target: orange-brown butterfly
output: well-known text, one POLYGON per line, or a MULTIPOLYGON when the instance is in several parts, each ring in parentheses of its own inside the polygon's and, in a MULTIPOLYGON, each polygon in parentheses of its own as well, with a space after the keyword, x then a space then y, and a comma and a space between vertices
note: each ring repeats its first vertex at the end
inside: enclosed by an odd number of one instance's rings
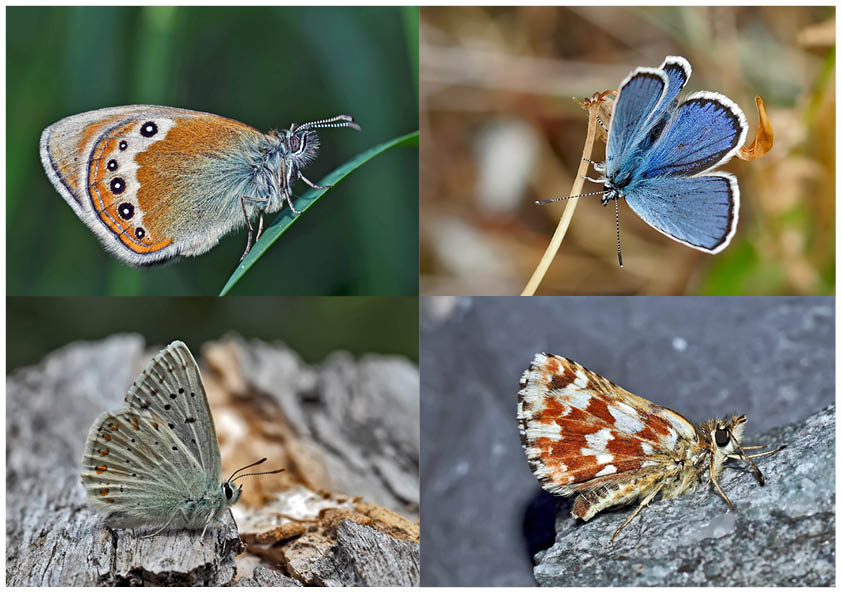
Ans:
POLYGON ((263 214, 279 211, 285 204, 295 213, 291 188, 299 180, 314 188, 325 188, 308 180, 301 171, 317 157, 319 146, 318 128, 359 127, 348 114, 310 122, 266 134, 237 121, 212 114, 164 106, 132 105, 102 109, 71 116, 45 128, 40 141, 41 161, 50 180, 80 218, 95 233, 107 250, 133 267, 164 263, 180 256, 196 256, 209 250, 227 233, 246 224, 248 237, 244 258, 253 245, 254 230, 252 219, 258 217, 257 240, 263 230, 263 214))

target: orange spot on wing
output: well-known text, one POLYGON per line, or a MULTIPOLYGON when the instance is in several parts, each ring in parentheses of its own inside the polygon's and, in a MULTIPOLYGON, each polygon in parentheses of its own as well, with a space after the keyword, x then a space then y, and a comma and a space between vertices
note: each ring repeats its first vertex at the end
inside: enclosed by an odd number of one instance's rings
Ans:
POLYGON ((101 449, 100 452, 100 454, 104 456, 109 454, 109 450, 107 449, 101 449))
POLYGON ((610 412, 606 403, 598 398, 591 398, 587 404, 586 411, 595 417, 599 419, 609 426, 612 426, 617 422, 610 412))
POLYGON ((100 491, 100 495, 103 497, 104 497, 109 493, 109 489, 108 488, 104 488, 100 491))
POLYGON ((618 455, 621 457, 631 457, 635 458, 646 457, 642 449, 642 445, 641 441, 635 438, 626 438, 620 437, 607 441, 606 446, 606 451, 612 454, 618 455))
POLYGON ((110 434, 106 432, 103 436, 105 441, 109 441, 111 440, 111 436, 110 434))
POLYGON ((562 373, 553 375, 550 384, 550 389, 556 390, 565 388, 576 379, 576 374, 571 368, 565 368, 562 373))
POLYGON ((106 471, 107 470, 107 466, 103 465, 99 466, 97 466, 96 469, 95 468, 97 474, 100 474, 106 471))

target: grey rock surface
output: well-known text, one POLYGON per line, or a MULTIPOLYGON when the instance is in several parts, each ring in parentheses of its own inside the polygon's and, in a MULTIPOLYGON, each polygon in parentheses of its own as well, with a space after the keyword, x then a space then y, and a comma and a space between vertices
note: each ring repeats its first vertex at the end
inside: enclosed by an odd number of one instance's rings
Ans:
POLYGON ((634 508, 602 513, 587 523, 576 522, 563 505, 557 514, 555 545, 536 556, 535 578, 541 586, 830 586, 835 585, 835 405, 831 405, 804 420, 765 433, 745 444, 788 445, 784 450, 756 461, 767 482, 761 488, 745 464, 731 462, 720 476, 720 485, 737 509, 732 513, 711 486, 672 500, 656 500, 609 544, 613 532, 630 515, 634 508))
MULTIPOLYGON (((425 512, 422 530, 423 586, 534 586, 532 554, 553 545, 556 502, 542 490, 529 470, 519 440, 516 418, 518 380, 536 352, 547 351, 569 357, 637 394, 697 422, 734 412, 747 414, 746 437, 750 439, 767 430, 799 421, 834 402, 835 314, 833 298, 653 298, 545 297, 526 300, 518 298, 422 298, 421 334, 422 506, 425 512)), ((760 489, 749 475, 746 482, 755 491, 760 489)), ((738 549, 730 557, 743 556, 738 549)))
MULTIPOLYGON (((110 529, 87 507, 79 475, 83 449, 90 424, 101 411, 121 407, 128 386, 154 353, 146 350, 142 337, 124 335, 90 343, 74 343, 46 356, 42 362, 7 375, 6 526, 6 586, 181 585, 231 585, 237 582, 235 559, 241 545, 234 527, 210 528, 203 542, 194 531, 167 531, 150 539, 140 539, 149 529, 110 529)), ((299 411, 299 428, 306 434, 313 412, 321 412, 359 463, 329 486, 384 506, 395 504, 398 512, 418 510, 418 370, 404 359, 370 355, 356 361, 340 352, 322 366, 304 366, 289 348, 240 340, 240 361, 229 364, 250 381, 249 370, 260 378, 274 378, 267 395, 286 395, 288 411, 299 411), (400 435, 380 427, 377 415, 410 417, 415 410, 415 431, 408 430, 411 420, 399 420, 400 435), (345 476, 355 472, 364 478, 342 483, 345 476), (292 362, 285 376, 276 362, 292 362), (366 483, 363 495, 352 489, 366 483), (391 467, 382 463, 392 455, 391 467)), ((334 561, 350 566, 325 568, 325 578, 316 570, 309 572, 313 582, 375 571, 380 584, 401 585, 418 578, 418 548, 415 542, 415 569, 406 560, 408 545, 366 526, 381 537, 379 550, 367 550, 373 539, 368 533, 358 535, 361 541, 353 545, 354 535, 346 535, 341 551, 351 553, 334 561), (388 570, 400 573, 389 577, 388 570)), ((301 583, 260 565, 245 585, 295 585, 301 583)), ((312 436, 307 445, 316 461, 323 454, 339 467, 346 453, 334 452, 330 443, 312 436)), ((198 346, 192 346, 201 367, 205 365, 198 346)), ((243 395, 254 394, 252 386, 243 395)))

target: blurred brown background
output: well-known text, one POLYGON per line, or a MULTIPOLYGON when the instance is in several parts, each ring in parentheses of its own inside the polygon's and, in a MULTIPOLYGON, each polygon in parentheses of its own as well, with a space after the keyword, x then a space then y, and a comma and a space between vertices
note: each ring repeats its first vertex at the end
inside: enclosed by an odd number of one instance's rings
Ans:
MULTIPOLYGON (((538 207, 533 201, 570 194, 587 130, 587 114, 571 99, 618 87, 622 79, 637 66, 658 67, 666 55, 682 55, 694 68, 684 93, 708 89, 727 95, 741 106, 749 122, 748 140, 755 138, 758 119, 753 96, 760 95, 766 104, 775 134, 774 149, 760 160, 746 162, 735 159, 720 168, 738 175, 741 191, 740 218, 736 234, 726 251, 713 256, 683 246, 651 228, 620 202, 624 270, 617 267, 614 207, 602 208, 598 195, 580 200, 563 245, 537 292, 547 294, 833 294, 835 290, 835 7, 446 7, 422 7, 420 36, 421 184, 421 293, 444 295, 519 294, 544 252, 566 203, 538 207)), ((596 141, 593 159, 604 159, 604 142, 596 141)), ((586 182, 584 192, 602 189, 586 182)))

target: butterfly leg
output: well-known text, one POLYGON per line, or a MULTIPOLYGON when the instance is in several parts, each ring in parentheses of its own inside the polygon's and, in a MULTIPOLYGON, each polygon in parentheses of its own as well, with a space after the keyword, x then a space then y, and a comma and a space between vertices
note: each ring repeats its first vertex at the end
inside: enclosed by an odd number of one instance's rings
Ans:
POLYGON ((211 513, 206 520, 202 533, 200 537, 200 541, 203 541, 206 531, 214 517, 216 513, 216 511, 212 511, 211 513))
POLYGON ((241 202, 242 208, 248 232, 247 245, 239 261, 242 262, 248 254, 256 241, 260 239, 263 231, 263 220, 264 210, 259 207, 259 227, 256 238, 253 242, 253 227, 250 220, 246 206, 246 200, 264 205, 268 204, 268 198, 258 198, 246 196, 241 196, 241 202))
POLYGON ((724 500, 730 509, 734 512, 735 508, 729 498, 725 494, 719 485, 714 474, 713 469, 713 457, 710 457, 710 479, 716 488, 720 495, 724 500))
POLYGON ((287 189, 283 191, 287 203, 290 209, 293 213, 297 215, 301 213, 301 211, 297 210, 294 206, 292 202, 292 196, 290 191, 287 189))
POLYGON ((312 188, 317 189, 326 189, 331 187, 331 185, 319 185, 312 182, 308 179, 299 171, 298 176, 299 178, 312 188))
POLYGON ((630 517, 616 530, 609 542, 613 542, 616 537, 641 511, 645 507, 653 500, 662 487, 662 485, 658 485, 643 499, 638 507, 630 517))
POLYGON ((262 234, 264 230, 264 210, 261 209, 259 212, 259 225, 255 240, 255 242, 259 241, 262 234))
POLYGON ((739 451, 739 454, 729 454, 727 458, 743 460, 749 463, 758 482, 761 486, 765 485, 765 479, 761 472, 752 459, 771 454, 773 454, 785 448, 785 444, 772 450, 751 455, 746 455, 745 450, 759 448, 765 448, 761 446, 755 447, 742 447, 739 443, 735 443, 739 451))

